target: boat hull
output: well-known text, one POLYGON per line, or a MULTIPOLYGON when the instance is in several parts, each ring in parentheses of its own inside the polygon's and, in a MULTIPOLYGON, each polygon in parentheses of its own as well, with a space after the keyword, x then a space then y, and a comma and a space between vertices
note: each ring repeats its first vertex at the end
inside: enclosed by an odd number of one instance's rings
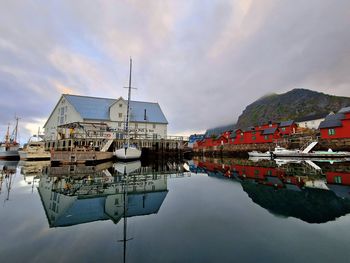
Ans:
POLYGON ((273 155, 269 152, 264 152, 266 153, 255 151, 250 152, 248 153, 249 157, 270 157, 273 155))
POLYGON ((19 154, 18 151, 14 150, 14 151, 9 150, 11 151, 0 151, 0 159, 17 159, 19 158, 19 154))
POLYGON ((121 148, 115 151, 115 155, 118 159, 125 160, 130 160, 139 159, 141 156, 141 151, 138 149, 134 147, 124 147, 126 148, 121 148))
POLYGON ((278 153, 273 155, 276 157, 287 157, 306 158, 306 159, 313 158, 326 158, 330 159, 335 158, 335 159, 342 158, 350 158, 350 152, 348 153, 344 152, 340 153, 318 153, 314 152, 310 153, 294 152, 296 153, 278 153))
POLYGON ((21 160, 33 160, 46 159, 50 159, 51 155, 51 153, 49 152, 32 152, 20 151, 18 152, 21 160))

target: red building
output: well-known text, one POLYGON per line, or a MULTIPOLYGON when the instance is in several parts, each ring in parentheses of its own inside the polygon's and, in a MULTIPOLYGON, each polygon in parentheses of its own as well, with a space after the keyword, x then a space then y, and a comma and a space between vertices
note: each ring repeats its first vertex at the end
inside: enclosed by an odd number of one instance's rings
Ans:
POLYGON ((350 186, 350 173, 340 172, 326 172, 326 175, 327 183, 332 184, 339 184, 346 185, 350 186))
POLYGON ((194 147, 200 149, 211 147, 219 146, 227 144, 232 144, 236 145, 243 144, 251 144, 274 143, 278 139, 284 136, 289 136, 296 132, 297 124, 292 120, 279 123, 274 123, 270 122, 268 123, 250 127, 244 130, 240 129, 233 130, 232 126, 223 127, 209 130, 207 131, 203 140, 198 142, 194 147))
POLYGON ((280 133, 280 135, 284 137, 285 136, 289 136, 295 133, 297 129, 297 124, 292 120, 287 120, 289 121, 284 121, 279 124, 278 126, 280 133))
POLYGON ((337 114, 329 115, 326 118, 320 125, 319 127, 322 139, 333 139, 350 138, 350 107, 345 107, 347 108, 342 108, 337 114))

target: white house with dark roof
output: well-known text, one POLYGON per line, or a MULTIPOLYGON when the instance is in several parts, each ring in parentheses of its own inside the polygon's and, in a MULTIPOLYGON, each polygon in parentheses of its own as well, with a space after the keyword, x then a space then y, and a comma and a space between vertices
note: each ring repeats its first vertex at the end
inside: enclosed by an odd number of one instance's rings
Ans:
MULTIPOLYGON (((44 126, 45 132, 45 139, 54 141, 57 137, 57 127, 79 122, 84 123, 106 124, 110 130, 123 132, 125 126, 127 111, 127 101, 121 97, 117 99, 102 98, 83 96, 63 94, 53 110, 44 126)), ((167 138, 167 128, 168 122, 158 103, 134 101, 130 101, 130 123, 129 128, 131 136, 136 135, 147 135, 148 137, 167 138)))
POLYGON ((315 114, 302 117, 297 119, 296 122, 297 123, 299 127, 317 130, 321 122, 323 122, 328 115, 335 114, 332 112, 325 112, 323 113, 315 114))

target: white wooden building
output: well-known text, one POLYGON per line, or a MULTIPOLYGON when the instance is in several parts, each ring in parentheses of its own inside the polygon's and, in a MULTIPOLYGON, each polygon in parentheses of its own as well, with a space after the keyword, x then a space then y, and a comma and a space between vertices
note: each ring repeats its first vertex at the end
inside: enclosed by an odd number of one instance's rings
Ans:
MULTIPOLYGON (((127 101, 122 98, 116 99, 102 98, 83 96, 63 94, 53 110, 44 126, 46 140, 56 140, 58 137, 57 128, 72 123, 79 123, 102 124, 106 124, 109 131, 113 131, 115 134, 124 132, 127 113, 127 101)), ((157 138, 167 138, 167 127, 168 123, 158 103, 134 101, 130 101, 130 123, 129 128, 130 132, 130 136, 143 136, 157 138)))
POLYGON ((330 115, 331 114, 335 114, 332 112, 330 113, 323 113, 306 116, 302 118, 297 119, 296 122, 299 128, 300 127, 305 128, 317 130, 321 122, 325 120, 326 116, 330 115))

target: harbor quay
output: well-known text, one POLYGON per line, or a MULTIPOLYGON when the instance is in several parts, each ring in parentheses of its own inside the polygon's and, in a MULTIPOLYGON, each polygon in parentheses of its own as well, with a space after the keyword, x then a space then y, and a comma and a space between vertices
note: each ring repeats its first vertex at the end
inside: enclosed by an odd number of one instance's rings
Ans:
MULTIPOLYGON (((55 140, 45 140, 45 149, 51 152, 51 162, 56 163, 61 163, 65 164, 72 163, 95 163, 114 158, 113 151, 124 146, 125 141, 122 137, 116 138, 116 134, 112 132, 101 132, 72 133, 69 137, 55 140)), ((181 156, 189 149, 186 147, 188 140, 186 137, 180 136, 169 136, 166 138, 158 138, 155 136, 149 137, 142 135, 130 138, 130 143, 138 147, 142 151, 142 155, 155 156, 181 156)))

